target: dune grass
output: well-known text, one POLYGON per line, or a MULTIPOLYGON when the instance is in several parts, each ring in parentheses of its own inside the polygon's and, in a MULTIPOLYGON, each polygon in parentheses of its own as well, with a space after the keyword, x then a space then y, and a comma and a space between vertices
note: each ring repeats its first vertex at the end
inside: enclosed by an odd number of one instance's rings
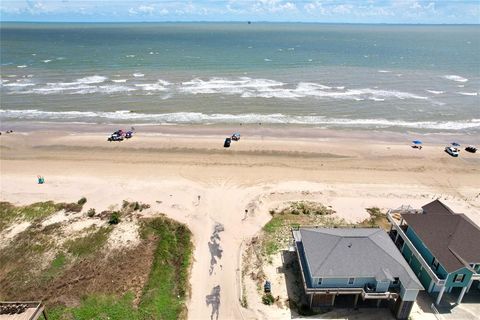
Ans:
MULTIPOLYGON (((186 318, 186 311, 185 302, 189 292, 189 285, 188 281, 193 249, 190 230, 184 225, 164 217, 152 219, 143 222, 141 228, 141 234, 143 238, 155 241, 156 246, 154 254, 154 258, 147 282, 144 287, 138 307, 134 307, 133 294, 129 293, 121 297, 105 294, 92 294, 82 299, 80 306, 71 308, 60 306, 52 308, 49 313, 49 319, 74 319, 78 320, 89 319, 102 319, 117 320, 130 319, 134 320, 153 319, 171 320, 186 318)), ((84 237, 80 242, 76 241, 69 246, 69 250, 79 255, 88 254, 88 243, 97 243, 102 241, 109 228, 102 228, 97 233, 84 237)), ((57 257, 52 264, 51 269, 55 269, 54 265, 61 264, 61 258, 57 257)))

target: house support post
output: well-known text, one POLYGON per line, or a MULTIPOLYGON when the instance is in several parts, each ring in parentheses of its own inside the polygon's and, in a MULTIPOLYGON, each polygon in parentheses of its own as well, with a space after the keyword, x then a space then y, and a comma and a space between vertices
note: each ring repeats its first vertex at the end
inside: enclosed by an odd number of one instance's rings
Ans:
POLYGON ((332 299, 331 306, 333 307, 335 302, 336 294, 334 294, 332 295, 332 299))
POLYGON ((457 300, 457 304, 460 304, 462 300, 467 289, 467 287, 463 287, 461 291, 457 300))
POLYGON ((376 305, 378 309, 380 307, 381 299, 377 299, 377 304, 376 305))
POLYGON ((440 302, 443 296, 444 292, 446 288, 445 286, 446 285, 442 286, 436 300, 435 304, 438 305, 439 305, 440 302))
POLYGON ((355 296, 354 305, 354 309, 357 309, 358 297, 359 299, 359 294, 356 294, 355 296))
POLYGON ((314 294, 313 294, 314 293, 310 294, 310 310, 312 307, 313 298, 314 294))
POLYGON ((469 292, 471 287, 473 283, 473 279, 471 279, 467 287, 466 293, 468 293, 469 292))

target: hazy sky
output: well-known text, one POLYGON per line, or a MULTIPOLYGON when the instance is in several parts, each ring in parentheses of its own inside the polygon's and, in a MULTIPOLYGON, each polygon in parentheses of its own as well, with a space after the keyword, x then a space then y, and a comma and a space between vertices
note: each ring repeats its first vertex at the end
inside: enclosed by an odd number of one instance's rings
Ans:
POLYGON ((25 0, 0 0, 0 20, 5 21, 147 21, 288 21, 315 22, 382 23, 480 23, 480 0, 338 0, 186 0, 182 1, 176 0, 25 0))

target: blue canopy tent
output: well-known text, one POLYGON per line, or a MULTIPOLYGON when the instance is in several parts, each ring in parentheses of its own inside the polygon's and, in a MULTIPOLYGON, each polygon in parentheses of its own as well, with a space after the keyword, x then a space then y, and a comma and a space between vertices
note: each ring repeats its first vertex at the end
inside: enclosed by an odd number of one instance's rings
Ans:
POLYGON ((415 140, 411 142, 415 145, 420 145, 423 143, 419 140, 415 140))
POLYGON ((460 147, 461 145, 460 144, 456 142, 453 142, 450 144, 456 147, 460 147))

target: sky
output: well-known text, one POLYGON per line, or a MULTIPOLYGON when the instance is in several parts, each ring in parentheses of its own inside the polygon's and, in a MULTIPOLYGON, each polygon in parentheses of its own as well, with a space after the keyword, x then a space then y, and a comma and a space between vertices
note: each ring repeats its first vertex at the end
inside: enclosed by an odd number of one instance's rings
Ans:
POLYGON ((180 0, 23 0, 0 0, 0 21, 17 21, 80 22, 139 22, 162 21, 251 21, 343 23, 408 23, 431 24, 480 24, 480 0, 320 0, 180 0))

